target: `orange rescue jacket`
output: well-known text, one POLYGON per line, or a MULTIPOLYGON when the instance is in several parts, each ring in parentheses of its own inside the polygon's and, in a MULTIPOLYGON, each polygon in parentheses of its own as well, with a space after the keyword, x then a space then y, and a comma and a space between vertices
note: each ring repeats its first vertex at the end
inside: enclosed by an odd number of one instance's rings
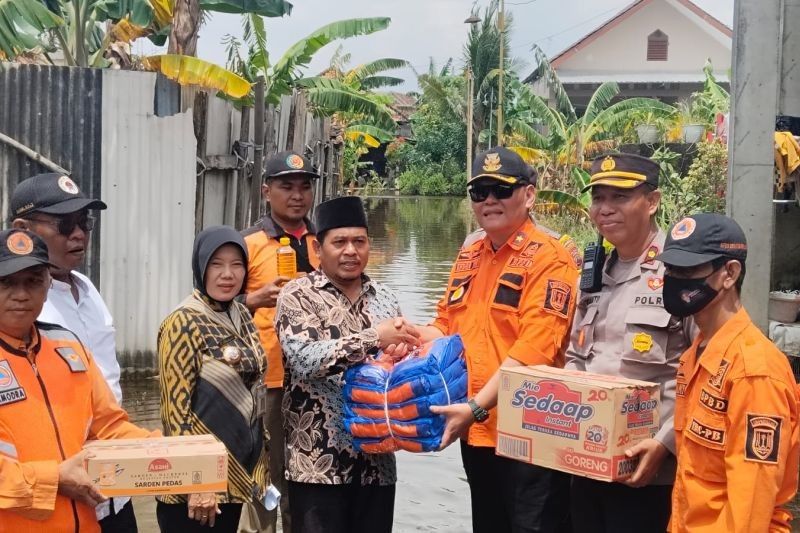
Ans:
MULTIPOLYGON (((312 244, 315 239, 315 231, 310 221, 306 221, 307 233, 303 237, 301 242, 293 236, 286 233, 267 215, 254 226, 242 232, 248 249, 249 259, 246 292, 253 292, 272 282, 278 277, 277 268, 277 251, 280 246, 279 239, 284 236, 289 237, 296 252, 300 251, 307 253, 307 261, 297 252, 297 274, 307 273, 309 266, 316 270, 319 266, 319 261, 312 249, 312 244)), ((258 329, 261 342, 267 356, 267 369, 264 380, 268 388, 283 387, 284 369, 281 350, 274 327, 275 307, 271 308, 261 308, 256 311, 253 318, 258 329)))
POLYGON ((94 509, 57 493, 59 463, 81 451, 86 440, 147 437, 152 434, 129 423, 127 413, 121 409, 93 360, 73 333, 56 325, 36 323, 33 341, 28 350, 21 340, 0 335, 0 533, 67 533, 100 531, 94 509))
MULTIPOLYGON (((463 247, 452 269, 446 293, 438 304, 436 320, 431 324, 447 335, 460 334, 464 343, 469 379, 468 393, 471 398, 490 380, 507 356, 528 365, 540 364, 562 366, 575 305, 578 271, 572 256, 558 240, 540 230, 531 220, 527 221, 495 252, 488 237, 463 247)), ((492 409, 487 422, 471 425, 467 442, 474 446, 496 446, 496 410, 492 409)))
POLYGON ((790 532, 791 513, 784 507, 797 492, 800 433, 798 426, 798 390, 786 357, 753 324, 745 310, 741 309, 709 341, 699 357, 698 348, 703 341, 701 334, 681 358, 677 375, 674 423, 678 465, 672 500, 671 531, 701 533, 790 532))

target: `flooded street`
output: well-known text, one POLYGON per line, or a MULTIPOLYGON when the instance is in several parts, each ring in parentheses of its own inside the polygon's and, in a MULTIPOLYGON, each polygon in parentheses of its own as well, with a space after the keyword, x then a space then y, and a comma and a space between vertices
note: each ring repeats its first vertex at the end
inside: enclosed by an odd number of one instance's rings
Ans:
MULTIPOLYGON (((459 247, 470 228, 472 214, 461 198, 368 198, 367 206, 372 244, 372 252, 367 273, 375 280, 387 284, 397 292, 404 314, 416 322, 426 323, 434 316, 436 303, 443 292, 451 264, 459 247)), ((427 454, 398 453, 398 478, 394 523, 396 532, 432 531, 443 532, 465 532, 470 530, 469 495, 457 444, 444 451, 427 454)), ((158 379, 123 382, 125 398, 123 404, 135 422, 149 428, 160 428, 158 379)), ((134 498, 140 533, 157 533, 154 498, 134 498)))

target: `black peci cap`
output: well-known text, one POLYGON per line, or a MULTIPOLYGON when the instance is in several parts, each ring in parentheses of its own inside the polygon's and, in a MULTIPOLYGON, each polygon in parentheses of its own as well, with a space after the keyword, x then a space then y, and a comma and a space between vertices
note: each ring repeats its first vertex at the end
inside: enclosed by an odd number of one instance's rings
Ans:
POLYGON ((13 191, 10 201, 11 219, 22 217, 34 212, 38 212, 55 215, 61 215, 73 213, 86 209, 106 209, 107 205, 100 200, 87 198, 70 177, 56 173, 45 173, 28 178, 19 183, 13 191))
POLYGON ((319 174, 314 169, 310 161, 301 154, 291 151, 286 151, 275 154, 266 161, 265 169, 266 179, 282 176, 291 175, 304 175, 310 178, 319 178, 319 174))
POLYGON ((632 154, 611 153, 595 158, 592 163, 590 183, 582 189, 582 193, 596 185, 602 185, 630 189, 646 183, 658 188, 660 167, 656 162, 648 158, 632 154))
POLYGON ((7 276, 28 268, 44 265, 51 267, 47 246, 41 238, 33 233, 19 229, 8 229, 0 232, 0 276, 7 276))
POLYGON ((367 221, 362 199, 356 196, 345 196, 336 198, 323 202, 317 206, 315 225, 317 234, 320 234, 328 230, 345 227, 361 227, 368 228, 367 221))
POLYGON ((537 175, 535 169, 526 163, 520 155, 504 147, 498 146, 478 154, 474 159, 472 169, 472 177, 468 184, 472 184, 479 179, 486 178, 494 179, 509 184, 529 184, 536 185, 537 175))
POLYGON ((679 267, 692 267, 701 265, 722 257, 739 260, 744 263, 747 256, 747 241, 743 231, 736 221, 724 215, 709 213, 699 213, 682 219, 670 229, 663 252, 655 258, 668 265, 679 267))

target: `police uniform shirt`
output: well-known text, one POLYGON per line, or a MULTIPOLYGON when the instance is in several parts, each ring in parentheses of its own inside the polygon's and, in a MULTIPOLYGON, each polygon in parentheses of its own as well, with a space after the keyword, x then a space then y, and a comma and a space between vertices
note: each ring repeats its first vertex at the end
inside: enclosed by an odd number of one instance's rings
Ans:
MULTIPOLYGON (((691 343, 693 328, 691 320, 682 320, 669 314, 664 308, 662 294, 664 265, 654 259, 663 248, 665 235, 660 229, 649 247, 638 260, 630 265, 620 262, 616 252, 612 252, 604 268, 602 291, 595 293, 580 293, 566 358, 566 367, 601 374, 619 376, 658 383, 661 387, 660 428, 655 438, 674 454, 675 450, 672 418, 675 398, 675 377, 680 356, 691 343)), ((655 484, 669 484, 673 480, 675 467, 674 457, 670 456, 654 481, 655 484)))

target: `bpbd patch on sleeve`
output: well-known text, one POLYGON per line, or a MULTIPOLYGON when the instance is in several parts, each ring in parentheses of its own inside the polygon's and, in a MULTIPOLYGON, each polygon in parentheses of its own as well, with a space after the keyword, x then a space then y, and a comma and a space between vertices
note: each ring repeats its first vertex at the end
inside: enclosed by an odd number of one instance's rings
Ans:
POLYGON ((745 459, 747 460, 772 464, 777 464, 783 418, 775 416, 755 414, 747 413, 747 435, 745 447, 745 459))
POLYGON ((549 311, 562 317, 567 318, 570 304, 572 289, 569 284, 560 280, 548 279, 544 308, 549 311))

